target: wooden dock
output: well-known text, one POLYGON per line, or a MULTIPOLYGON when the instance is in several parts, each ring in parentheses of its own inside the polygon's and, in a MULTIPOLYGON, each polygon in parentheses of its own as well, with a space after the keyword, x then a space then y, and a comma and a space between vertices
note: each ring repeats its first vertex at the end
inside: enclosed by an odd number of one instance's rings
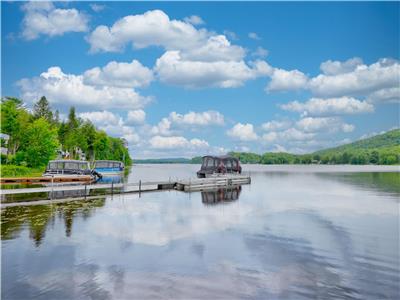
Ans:
POLYGON ((252 182, 250 176, 234 175, 224 175, 222 176, 218 176, 206 178, 185 180, 181 181, 177 181, 176 185, 176 189, 181 190, 187 192, 196 191, 200 191, 206 189, 216 188, 221 187, 226 187, 238 185, 249 184, 252 182))
POLYGON ((9 184, 31 184, 54 183, 60 183, 77 182, 88 183, 93 181, 92 177, 88 175, 84 175, 80 176, 65 176, 49 177, 29 177, 7 178, 0 178, 0 185, 9 184))
MULTIPOLYGON (((130 193, 137 193, 167 190, 177 190, 186 192, 199 191, 247 184, 251 184, 251 180, 250 176, 238 175, 224 175, 209 178, 181 180, 173 181, 144 182, 140 181, 135 183, 103 183, 66 185, 54 184, 47 184, 47 186, 30 188, 2 189, 1 188, 0 193, 2 200, 8 195, 17 195, 41 193, 48 193, 48 198, 56 200, 57 197, 61 195, 69 199, 68 195, 84 196, 84 198, 94 196, 89 192, 92 191, 97 190, 104 195, 130 193)), ((16 204, 8 203, 2 203, 2 207, 16 204)))

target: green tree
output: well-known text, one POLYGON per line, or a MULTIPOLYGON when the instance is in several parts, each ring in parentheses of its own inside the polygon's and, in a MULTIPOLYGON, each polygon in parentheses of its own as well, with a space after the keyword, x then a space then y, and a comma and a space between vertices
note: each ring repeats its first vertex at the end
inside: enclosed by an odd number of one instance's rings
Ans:
POLYGON ((47 120, 49 123, 52 122, 53 122, 53 114, 49 103, 45 96, 42 96, 38 102, 36 103, 35 104, 33 110, 33 115, 35 119, 43 118, 47 120))
POLYGON ((370 158, 369 162, 372 164, 378 164, 379 160, 379 152, 377 151, 372 151, 371 155, 370 153, 370 158))
POLYGON ((16 154, 20 146, 27 127, 30 121, 30 115, 22 105, 22 101, 16 98, 6 97, 2 99, 1 104, 0 110, 1 114, 1 132, 9 135, 10 137, 8 144, 9 154, 16 154))
POLYGON ((76 116, 75 108, 73 107, 71 107, 69 111, 68 119, 67 124, 69 130, 71 131, 79 126, 79 121, 77 117, 76 116))
POLYGON ((55 156, 58 145, 57 133, 55 129, 43 118, 39 118, 29 125, 26 132, 21 149, 24 154, 25 161, 29 167, 38 167, 43 166, 47 164, 49 160, 55 156))

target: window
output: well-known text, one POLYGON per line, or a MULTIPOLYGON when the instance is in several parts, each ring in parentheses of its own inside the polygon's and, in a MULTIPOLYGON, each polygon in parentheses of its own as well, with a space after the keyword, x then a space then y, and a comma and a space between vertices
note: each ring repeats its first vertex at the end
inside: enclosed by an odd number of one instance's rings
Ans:
POLYGON ((65 162, 65 169, 78 169, 78 163, 72 162, 65 162))
POLYGON ((227 170, 231 170, 232 168, 232 161, 228 159, 228 160, 225 161, 225 165, 227 169, 227 170))
POLYGON ((214 167, 214 159, 212 158, 207 158, 207 165, 205 166, 210 167, 214 167))

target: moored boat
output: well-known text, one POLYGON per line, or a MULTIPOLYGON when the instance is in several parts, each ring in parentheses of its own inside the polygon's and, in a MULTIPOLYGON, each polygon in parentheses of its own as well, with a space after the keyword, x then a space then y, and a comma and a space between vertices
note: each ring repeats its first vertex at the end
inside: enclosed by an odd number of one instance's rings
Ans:
POLYGON ((43 175, 45 177, 51 176, 52 177, 66 177, 70 176, 72 177, 87 176, 91 176, 95 179, 101 178, 101 174, 91 169, 88 161, 72 160, 53 160, 49 162, 43 175))
POLYGON ((104 176, 108 176, 121 175, 121 174, 124 170, 124 163, 120 161, 106 160, 96 160, 94 163, 94 170, 104 176))
POLYGON ((210 155, 202 157, 202 162, 201 169, 197 173, 197 178, 204 178, 221 175, 228 174, 241 174, 242 170, 239 159, 228 155, 222 156, 211 156, 210 155))

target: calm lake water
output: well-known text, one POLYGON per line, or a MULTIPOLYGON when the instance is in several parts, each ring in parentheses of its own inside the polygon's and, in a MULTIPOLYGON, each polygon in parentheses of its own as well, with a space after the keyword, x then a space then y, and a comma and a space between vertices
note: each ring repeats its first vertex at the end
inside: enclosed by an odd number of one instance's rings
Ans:
MULTIPOLYGON (((266 299, 339 299, 400 299, 399 219, 400 175, 398 167, 389 168, 337 166, 244 166, 245 172, 251 172, 252 184, 228 190, 186 193, 175 191, 109 196, 89 201, 77 201, 68 203, 6 208, 1 211, 2 264, 1 273, 1 299, 266 299)), ((132 167, 128 181, 186 178, 192 176, 199 167, 194 165, 140 165, 132 167)))

